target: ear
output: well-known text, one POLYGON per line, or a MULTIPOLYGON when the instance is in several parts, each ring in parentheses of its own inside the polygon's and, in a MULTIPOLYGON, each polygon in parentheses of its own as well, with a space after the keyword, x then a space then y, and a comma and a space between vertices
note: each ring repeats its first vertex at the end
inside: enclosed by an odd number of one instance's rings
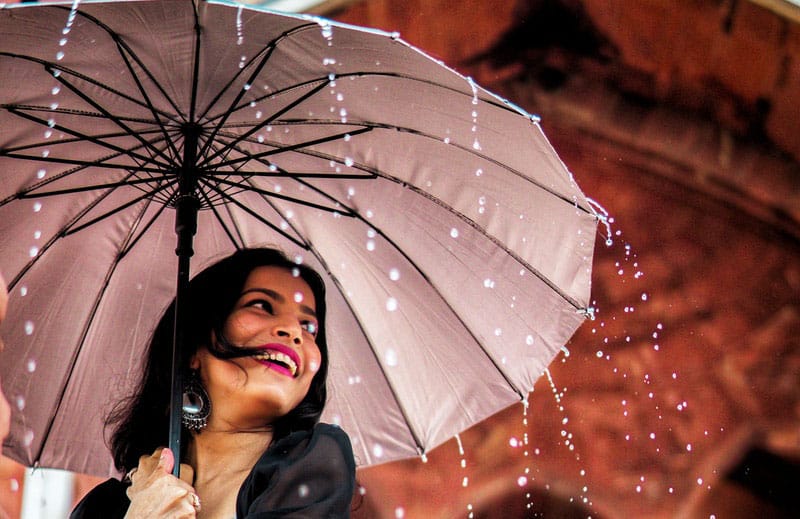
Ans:
POLYGON ((189 367, 194 370, 199 369, 201 364, 198 356, 196 352, 191 358, 190 361, 189 367))

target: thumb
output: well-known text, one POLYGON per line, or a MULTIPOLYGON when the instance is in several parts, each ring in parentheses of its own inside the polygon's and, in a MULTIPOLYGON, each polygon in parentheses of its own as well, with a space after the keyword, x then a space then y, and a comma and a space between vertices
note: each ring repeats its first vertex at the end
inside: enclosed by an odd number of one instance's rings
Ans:
POLYGON ((167 448, 163 448, 161 451, 158 466, 162 468, 166 473, 170 474, 173 470, 175 461, 174 456, 171 450, 167 448))

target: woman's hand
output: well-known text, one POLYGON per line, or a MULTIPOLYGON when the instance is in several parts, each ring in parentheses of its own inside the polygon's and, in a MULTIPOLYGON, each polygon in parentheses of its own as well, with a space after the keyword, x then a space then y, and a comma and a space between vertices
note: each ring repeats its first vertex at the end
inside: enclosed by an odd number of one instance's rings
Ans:
POLYGON ((125 518, 134 519, 168 518, 173 519, 195 519, 200 507, 200 502, 191 485, 193 478, 193 470, 189 465, 181 464, 180 479, 175 477, 171 474, 175 461, 172 452, 165 448, 159 448, 150 456, 141 456, 138 467, 130 476, 132 485, 128 488, 127 493, 131 503, 125 518))

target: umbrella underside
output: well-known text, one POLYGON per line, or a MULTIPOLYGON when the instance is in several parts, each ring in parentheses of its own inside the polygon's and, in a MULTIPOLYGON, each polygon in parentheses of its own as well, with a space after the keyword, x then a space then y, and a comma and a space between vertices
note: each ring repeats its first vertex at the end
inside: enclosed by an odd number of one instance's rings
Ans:
POLYGON ((526 395, 547 364, 583 320, 588 301, 596 216, 533 119, 392 35, 318 20, 214 3, 168 0, 7 8, 0 10, 0 79, 0 107, 0 267, 10 282, 12 298, 6 332, 9 346, 0 369, 7 392, 25 403, 15 414, 9 451, 21 461, 97 473, 111 472, 110 459, 94 460, 108 398, 120 397, 136 382, 142 350, 156 321, 175 292, 175 206, 189 195, 199 208, 192 272, 239 248, 272 245, 323 273, 329 291, 330 401, 324 420, 341 424, 351 437, 359 464, 371 464, 419 454, 526 395))

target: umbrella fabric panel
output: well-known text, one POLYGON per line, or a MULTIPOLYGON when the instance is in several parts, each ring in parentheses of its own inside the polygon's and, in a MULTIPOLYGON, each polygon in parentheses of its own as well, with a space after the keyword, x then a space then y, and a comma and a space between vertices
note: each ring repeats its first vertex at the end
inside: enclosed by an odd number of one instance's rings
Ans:
MULTIPOLYGON (((369 228, 356 219, 344 219, 338 226, 335 234, 322 227, 312 227, 305 233, 314 251, 326 258, 327 266, 344 290, 347 303, 358 320, 371 348, 361 354, 375 358, 401 406, 409 427, 414 434, 421 449, 427 450, 451 437, 452 433, 441 434, 436 416, 445 416, 459 425, 473 421, 482 414, 484 402, 512 401, 518 397, 482 354, 474 339, 455 314, 441 301, 441 297, 425 278, 410 268, 402 256, 378 236, 374 236, 374 249, 370 250, 369 228), (391 271, 396 265, 406 272, 406 276, 393 283, 391 271)), ((338 396, 351 397, 340 392, 338 396)))
MULTIPOLYGON (((10 396, 24 395, 24 408, 13 414, 12 439, 20 442, 11 449, 31 462, 38 453, 43 432, 47 430, 59 400, 60 388, 67 381, 76 352, 73 345, 80 344, 101 288, 96 281, 105 279, 115 258, 118 243, 124 238, 124 234, 108 235, 106 240, 93 239, 87 234, 78 234, 59 240, 60 255, 56 256, 50 250, 43 252, 40 260, 30 268, 19 284, 14 287, 14 301, 8 320, 18 325, 7 332, 8 342, 14 346, 14 355, 4 359, 3 383, 10 396)), ((13 277, 16 273, 3 266, 3 270, 13 277)))
MULTIPOLYGON (((554 197, 551 193, 493 161, 476 159, 470 150, 448 149, 448 145, 427 139, 420 139, 408 134, 395 135, 391 130, 377 130, 352 137, 346 145, 327 144, 314 147, 331 155, 337 154, 352 157, 354 169, 367 164, 381 175, 416 193, 422 198, 434 198, 462 221, 454 222, 454 230, 478 225, 495 240, 524 259, 530 266, 553 284, 560 287, 578 306, 587 307, 596 216, 577 207, 571 199, 584 199, 574 183, 567 199, 554 197)), ((363 215, 365 200, 387 188, 385 183, 353 180, 340 186, 348 189, 344 192, 328 181, 314 181, 329 194, 336 194, 343 205, 357 206, 363 215)), ((517 148, 517 155, 527 157, 531 169, 540 169, 554 176, 547 163, 540 165, 538 149, 517 148)), ((541 132, 533 124, 530 142, 535 145, 541 132)), ((542 136, 539 142, 543 148, 549 146, 542 136)), ((373 208, 383 202, 373 201, 373 208)), ((526 126, 521 131, 531 131, 526 126)))
MULTIPOLYGON (((464 326, 484 345, 495 343, 493 361, 507 373, 514 373, 512 387, 520 395, 532 389, 533 382, 552 356, 566 341, 584 318, 579 310, 557 294, 522 263, 503 253, 490 238, 465 223, 456 215, 442 210, 434 220, 426 217, 440 204, 401 188, 398 184, 389 183, 380 192, 395 194, 377 199, 372 191, 353 195, 353 203, 366 218, 360 225, 345 218, 345 228, 350 229, 351 255, 363 255, 384 266, 382 272, 375 275, 387 286, 384 300, 376 302, 378 307, 384 308, 393 291, 415 290, 414 276, 424 275, 424 282, 433 286, 447 307, 455 310, 464 326), (515 359, 508 349, 508 341, 518 341, 522 355, 515 359), (378 261, 378 251, 390 250, 394 254, 390 260, 378 261), (553 315, 541 313, 540 306, 562 309, 553 315), (537 348, 531 347, 529 335, 536 338, 537 348), (538 356, 533 366, 529 354, 538 356), (391 282, 392 275, 403 281, 391 282)), ((304 233, 316 247, 315 234, 325 232, 321 230, 304 233)), ((594 224, 587 218, 583 231, 588 235, 594 224)), ((423 302, 430 299, 421 294, 416 294, 423 302)))
MULTIPOLYGON (((63 449, 63 445, 68 445, 71 438, 80 438, 88 446, 109 435, 111 431, 103 431, 103 420, 116 402, 128 395, 140 378, 145 356, 144 349, 160 316, 173 297, 177 266, 174 260, 175 235, 172 211, 166 211, 134 248, 119 261, 103 293, 85 340, 79 345, 80 353, 65 389, 46 449, 42 452, 40 463, 47 466, 81 467, 81 471, 105 475, 111 465, 110 459, 96 453, 88 459, 82 448, 63 449), (84 414, 90 410, 96 414, 88 429, 84 414), (87 408, 87 402, 95 402, 94 408, 87 408)), ((208 246, 205 250, 234 251, 219 226, 209 226, 210 221, 204 221, 206 229, 203 235, 208 246)), ((199 262, 207 255, 198 250, 199 262)))

